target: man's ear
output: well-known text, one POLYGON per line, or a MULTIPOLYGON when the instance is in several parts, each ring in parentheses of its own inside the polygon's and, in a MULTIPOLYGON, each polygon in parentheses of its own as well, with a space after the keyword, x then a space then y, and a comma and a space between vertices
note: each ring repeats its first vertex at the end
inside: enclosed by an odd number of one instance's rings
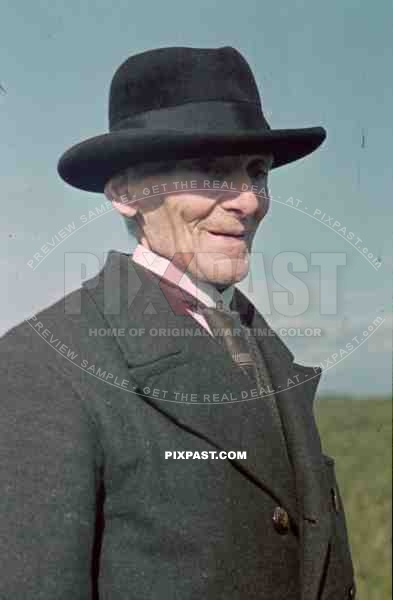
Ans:
POLYGON ((105 196, 111 201, 114 208, 122 215, 128 217, 134 217, 138 210, 137 202, 128 196, 128 184, 126 176, 118 176, 113 178, 105 185, 104 192, 105 196))
POLYGON ((134 217, 138 211, 138 206, 137 208, 136 203, 128 199, 127 195, 123 195, 117 199, 112 198, 111 201, 113 206, 118 212, 124 216, 129 217, 134 217))

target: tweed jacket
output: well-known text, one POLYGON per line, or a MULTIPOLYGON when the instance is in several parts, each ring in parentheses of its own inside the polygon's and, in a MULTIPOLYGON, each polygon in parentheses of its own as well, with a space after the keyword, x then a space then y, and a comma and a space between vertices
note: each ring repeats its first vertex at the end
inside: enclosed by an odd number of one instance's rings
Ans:
POLYGON ((354 574, 343 505, 335 474, 334 458, 324 455, 312 408, 322 369, 297 365, 292 354, 238 287, 234 293, 234 308, 250 316, 250 327, 264 329, 270 334, 256 337, 277 392, 276 397, 295 484, 279 463, 276 437, 270 428, 265 400, 247 395, 251 384, 214 337, 195 334, 203 329, 187 314, 175 311, 159 277, 139 264, 130 265, 129 255, 112 250, 99 273, 57 302, 9 330, 0 340, 0 555, 1 561, 0 600, 201 600, 329 600, 355 597, 354 574), (167 459, 167 451, 246 451, 246 458, 195 460, 167 459), (195 335, 156 335, 160 328, 189 328, 195 335), (276 528, 273 517, 280 509, 290 522, 284 532, 276 528))

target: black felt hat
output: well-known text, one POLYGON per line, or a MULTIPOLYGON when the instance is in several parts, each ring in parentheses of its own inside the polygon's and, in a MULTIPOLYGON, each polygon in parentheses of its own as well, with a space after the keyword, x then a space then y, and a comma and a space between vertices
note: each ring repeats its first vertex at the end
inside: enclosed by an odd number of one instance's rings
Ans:
POLYGON ((272 153, 274 157, 273 169, 312 153, 325 140, 326 132, 323 127, 313 127, 293 129, 271 129, 263 114, 259 93, 250 67, 242 55, 232 47, 213 48, 168 47, 146 51, 129 57, 116 71, 111 82, 109 98, 109 132, 90 138, 71 147, 58 159, 58 172, 62 179, 76 188, 103 193, 106 182, 113 176, 128 167, 141 162, 191 158, 201 156, 272 153))

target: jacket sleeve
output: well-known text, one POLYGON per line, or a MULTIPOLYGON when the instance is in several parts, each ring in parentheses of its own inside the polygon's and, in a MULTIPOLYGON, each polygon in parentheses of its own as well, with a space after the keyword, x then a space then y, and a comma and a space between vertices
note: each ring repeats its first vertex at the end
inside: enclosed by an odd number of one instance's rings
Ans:
POLYGON ((96 455, 97 443, 94 426, 69 375, 65 375, 63 367, 65 360, 51 348, 47 355, 11 349, 0 340, 0 561, 1 565, 0 596, 1 600, 89 600, 92 596, 91 565, 94 541, 97 479, 96 455))

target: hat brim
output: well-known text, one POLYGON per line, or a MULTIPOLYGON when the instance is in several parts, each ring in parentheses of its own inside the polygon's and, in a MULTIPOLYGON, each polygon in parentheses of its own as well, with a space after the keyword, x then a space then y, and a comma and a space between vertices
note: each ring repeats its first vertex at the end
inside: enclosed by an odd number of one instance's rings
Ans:
POLYGON ((318 148, 327 136, 323 126, 297 129, 281 129, 252 132, 248 131, 222 134, 194 133, 162 130, 155 132, 144 133, 139 130, 124 130, 108 133, 93 137, 71 147, 59 159, 57 169, 61 178, 73 187, 90 192, 103 193, 105 185, 111 177, 128 167, 142 162, 192 158, 200 156, 219 155, 254 154, 271 152, 275 158, 271 168, 276 168, 306 156, 318 148))

